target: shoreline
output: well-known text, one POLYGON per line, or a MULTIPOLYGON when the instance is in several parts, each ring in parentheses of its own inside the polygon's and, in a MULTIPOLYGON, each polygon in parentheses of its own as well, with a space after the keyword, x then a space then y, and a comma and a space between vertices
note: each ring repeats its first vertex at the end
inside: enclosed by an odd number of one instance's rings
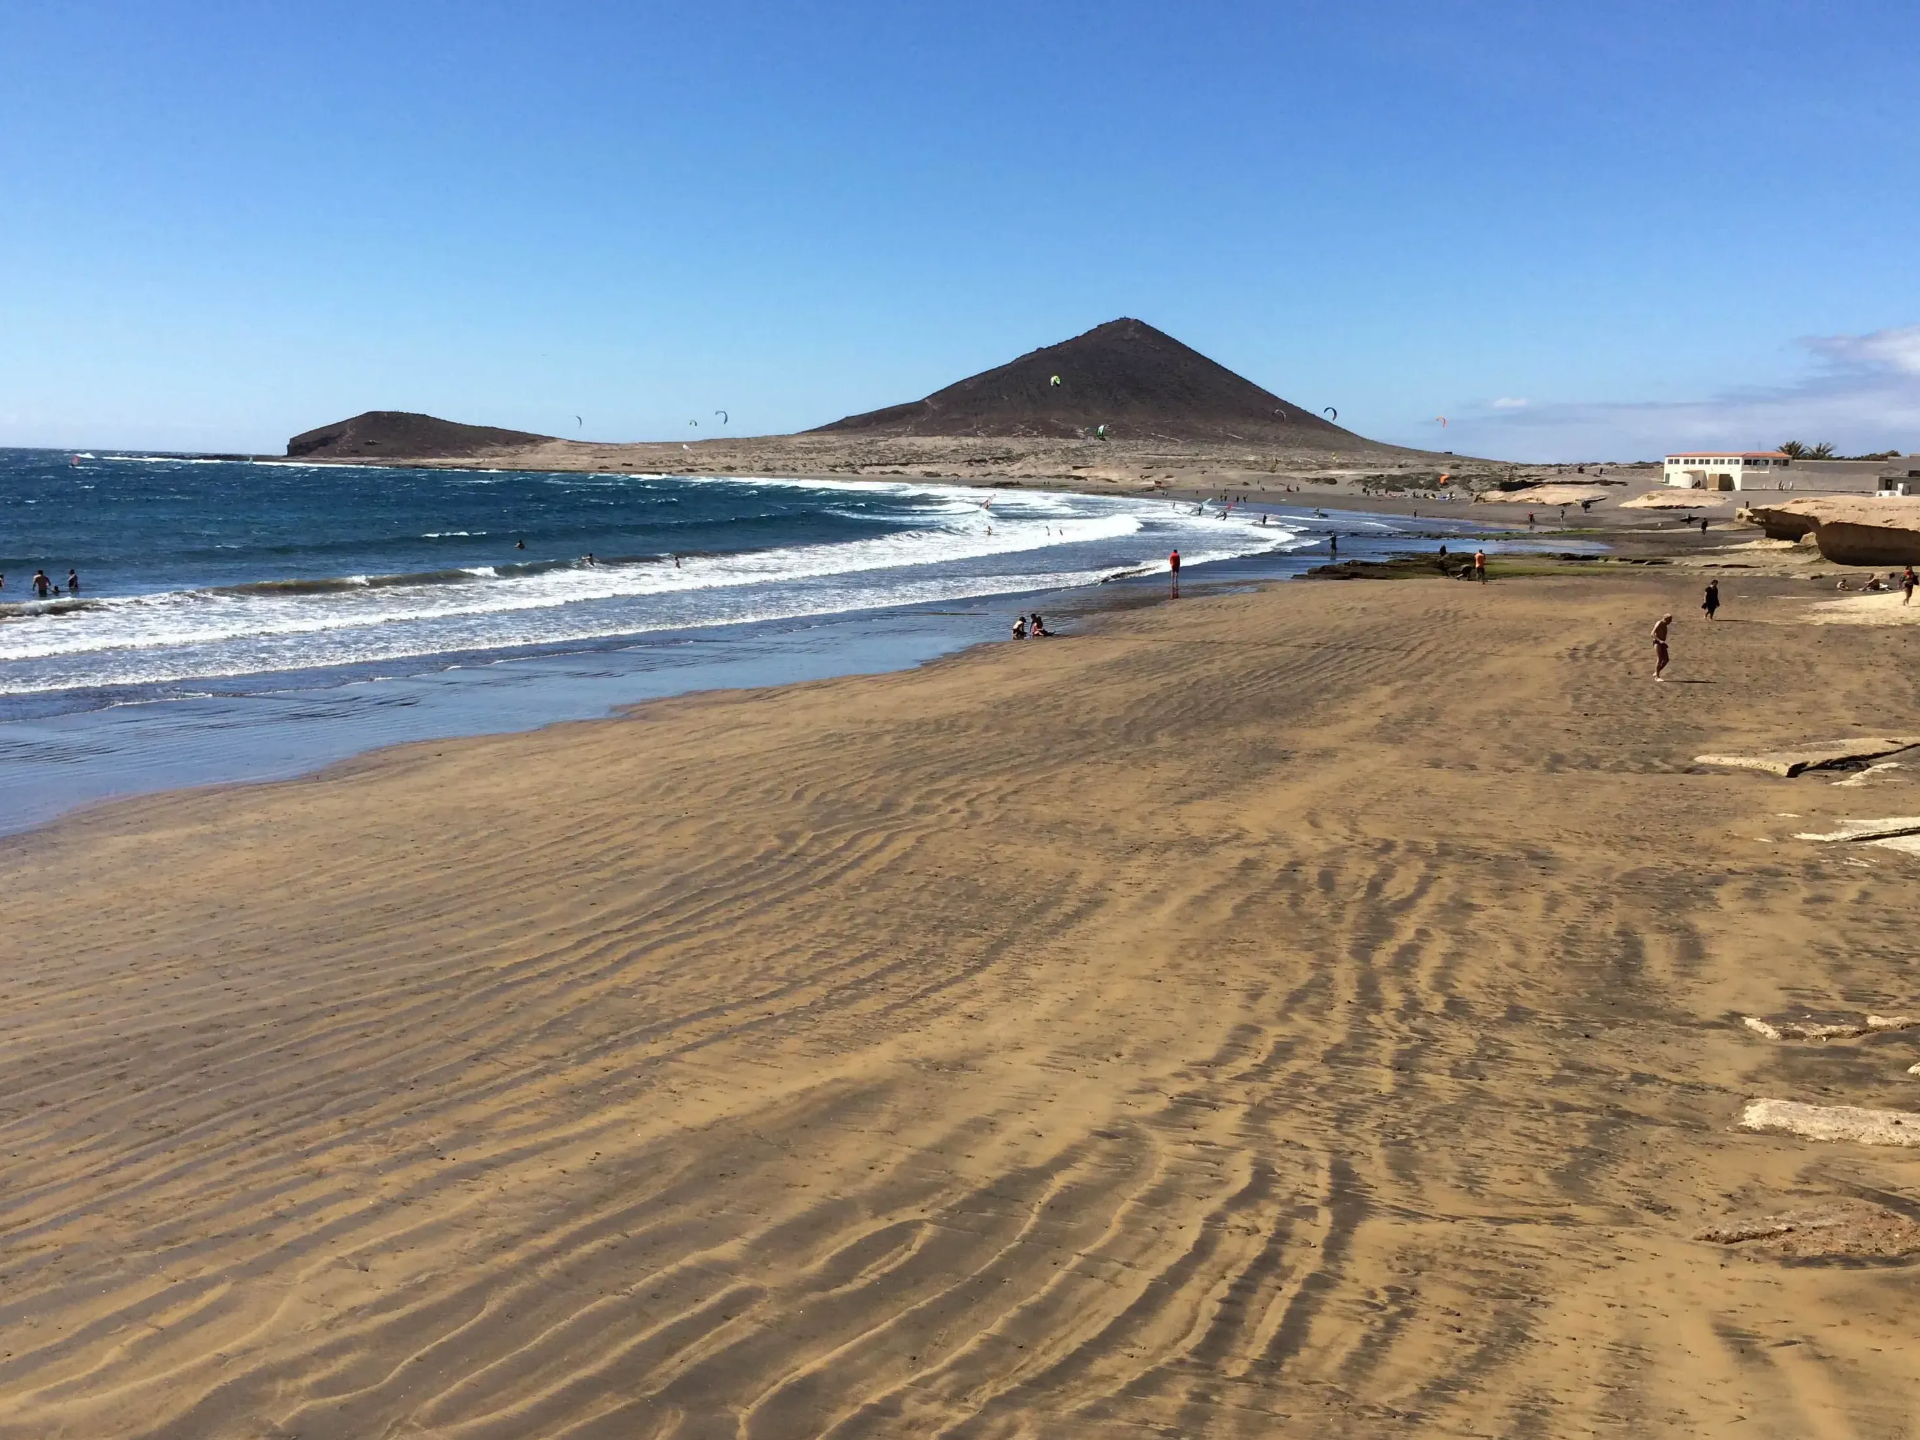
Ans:
MULTIPOLYGON (((1119 593, 1164 584, 1164 578, 1122 573, 1100 585, 1038 590, 738 624, 610 635, 596 641, 500 652, 453 653, 433 660, 231 677, 189 687, 186 694, 132 690, 81 708, 25 706, 0 734, 12 774, 13 804, 0 833, 30 834, 115 797, 210 785, 264 783, 306 775, 333 763, 390 745, 523 730, 596 716, 667 695, 911 667, 951 650, 1000 638, 1008 605, 1076 615, 1137 603, 1119 593)), ((1188 572, 1188 591, 1292 577, 1319 559, 1311 545, 1288 545, 1277 551, 1202 566, 1188 572)), ((1350 557, 1432 548, 1419 534, 1363 532, 1348 543, 1350 557)), ((1340 512, 1316 521, 1309 510, 1274 511, 1290 531, 1308 534, 1365 518, 1340 512)))

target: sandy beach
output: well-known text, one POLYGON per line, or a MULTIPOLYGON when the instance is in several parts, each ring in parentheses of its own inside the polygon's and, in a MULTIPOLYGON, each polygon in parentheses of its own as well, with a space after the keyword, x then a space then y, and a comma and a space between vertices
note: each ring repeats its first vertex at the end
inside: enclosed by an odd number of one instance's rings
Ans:
POLYGON ((1695 764, 1695 756, 1910 729, 1915 697, 1908 626, 1813 623, 1813 588, 1785 577, 1723 575, 1723 619, 1698 619, 1699 572, 1611 565, 1591 576, 1287 584, 1113 614, 1064 639, 983 647, 914 672, 659 702, 619 719, 382 752, 303 781, 126 801, 0 843, 1 1437, 316 1437, 1606 1435, 1907 1436, 1920 1409, 1910 1340, 1920 1152, 1738 1131, 1750 1099, 1913 1109, 1920 1031, 1770 1041, 1743 1016, 1920 1010, 1910 965, 1914 854, 1795 839, 1854 819, 1920 813, 1920 764, 1785 778, 1695 764), (1676 611, 1673 681, 1651 684, 1650 623, 1676 611))

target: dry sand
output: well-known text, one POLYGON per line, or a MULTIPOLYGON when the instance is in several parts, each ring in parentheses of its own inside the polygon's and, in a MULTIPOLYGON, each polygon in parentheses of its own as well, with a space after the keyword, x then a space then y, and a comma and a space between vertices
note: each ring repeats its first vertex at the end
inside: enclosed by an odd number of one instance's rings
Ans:
POLYGON ((392 751, 301 782, 132 801, 2 845, 0 1437, 318 1437, 1604 1435, 1899 1436, 1915 1432, 1912 1234, 1920 1155, 1735 1130, 1749 1099, 1920 1109, 1912 1034, 1773 1044, 1741 1023, 1748 1013, 1911 1010, 1914 856, 1792 839, 1863 814, 1913 813, 1910 778, 1880 793, 1691 766, 1691 756, 1906 729, 1915 705, 1910 631, 1797 624, 1806 601, 1728 587, 1725 620, 1693 621, 1694 579, 1656 570, 1586 579, 1288 585, 1117 616, 1078 638, 986 648, 918 672, 655 704, 620 720, 392 751), (1650 685, 1648 623, 1677 610, 1674 684, 1650 685))

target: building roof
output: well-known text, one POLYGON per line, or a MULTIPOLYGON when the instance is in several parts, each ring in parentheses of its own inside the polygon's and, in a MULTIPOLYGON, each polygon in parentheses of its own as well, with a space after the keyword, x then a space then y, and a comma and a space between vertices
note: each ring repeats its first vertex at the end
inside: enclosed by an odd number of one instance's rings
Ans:
POLYGON ((1734 452, 1722 450, 1698 449, 1685 451, 1669 452, 1665 458, 1669 461, 1689 457, 1706 457, 1711 456, 1728 458, 1757 459, 1786 458, 1783 451, 1751 452, 1734 452))

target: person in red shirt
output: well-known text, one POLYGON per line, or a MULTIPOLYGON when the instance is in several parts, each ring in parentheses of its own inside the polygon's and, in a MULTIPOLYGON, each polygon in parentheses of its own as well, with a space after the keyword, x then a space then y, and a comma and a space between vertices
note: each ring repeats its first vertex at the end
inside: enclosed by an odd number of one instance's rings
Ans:
POLYGON ((1177 578, 1180 569, 1181 562, 1178 549, 1172 551, 1169 557, 1170 572, 1177 578))

